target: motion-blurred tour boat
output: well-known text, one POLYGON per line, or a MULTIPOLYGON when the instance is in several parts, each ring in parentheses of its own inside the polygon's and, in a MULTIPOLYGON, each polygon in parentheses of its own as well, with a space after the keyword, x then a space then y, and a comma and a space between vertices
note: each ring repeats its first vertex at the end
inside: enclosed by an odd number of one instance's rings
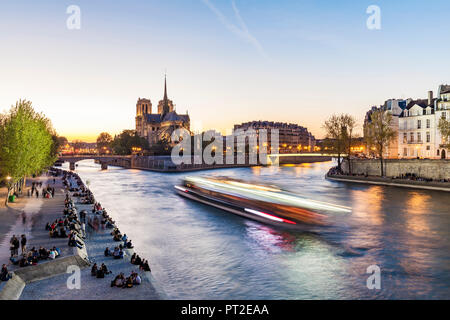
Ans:
POLYGON ((273 225, 291 228, 299 228, 305 225, 327 225, 327 213, 347 213, 352 212, 350 208, 308 199, 299 196, 289 192, 284 191, 274 186, 248 183, 240 180, 223 177, 186 177, 181 185, 175 186, 177 193, 184 197, 242 216, 248 218, 273 225))

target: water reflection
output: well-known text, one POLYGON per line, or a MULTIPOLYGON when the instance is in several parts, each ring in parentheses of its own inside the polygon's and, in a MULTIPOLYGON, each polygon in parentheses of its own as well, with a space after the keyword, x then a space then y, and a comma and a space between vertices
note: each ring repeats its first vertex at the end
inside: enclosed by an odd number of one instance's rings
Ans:
POLYGON ((102 173, 99 166, 89 161, 79 162, 77 170, 85 181, 89 179, 97 199, 105 206, 124 232, 131 238, 139 254, 149 258, 154 276, 161 284, 170 298, 181 299, 359 299, 386 298, 402 299, 421 298, 448 298, 450 294, 450 216, 448 212, 450 201, 448 194, 434 192, 330 182, 323 178, 332 162, 289 167, 257 167, 188 173, 199 176, 227 176, 277 185, 311 199, 352 207, 353 213, 341 216, 334 226, 303 233, 283 231, 187 200, 176 195, 171 188, 186 176, 182 174, 169 175, 111 167, 102 173), (382 289, 376 292, 366 289, 366 268, 373 264, 379 265, 383 274, 382 289))

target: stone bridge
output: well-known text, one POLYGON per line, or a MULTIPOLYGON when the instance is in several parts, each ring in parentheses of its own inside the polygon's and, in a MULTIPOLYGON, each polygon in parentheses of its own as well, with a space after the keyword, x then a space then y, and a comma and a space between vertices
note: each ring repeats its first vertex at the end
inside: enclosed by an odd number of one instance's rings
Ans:
POLYGON ((86 160, 94 160, 100 164, 102 170, 107 170, 108 165, 115 165, 123 167, 131 167, 132 159, 131 161, 131 156, 114 156, 92 155, 70 155, 65 156, 61 156, 57 159, 62 162, 69 162, 70 166, 70 170, 75 170, 75 163, 79 161, 86 160))

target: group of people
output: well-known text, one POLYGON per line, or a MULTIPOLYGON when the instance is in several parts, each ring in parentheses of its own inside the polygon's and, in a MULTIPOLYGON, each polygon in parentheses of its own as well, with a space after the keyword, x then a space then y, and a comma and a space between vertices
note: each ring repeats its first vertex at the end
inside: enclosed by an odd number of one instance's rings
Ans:
POLYGON ((104 252, 105 257, 111 256, 112 257, 115 259, 123 259, 124 255, 123 249, 119 247, 115 247, 113 252, 108 248, 110 247, 107 247, 104 252))
POLYGON ((22 234, 20 238, 20 240, 15 236, 17 235, 13 235, 10 240, 10 245, 11 257, 20 255, 19 254, 19 249, 21 246, 21 252, 22 254, 26 253, 26 249, 27 239, 25 235, 26 234, 22 234))
POLYGON ((148 263, 148 260, 142 259, 135 253, 134 253, 131 258, 131 264, 138 265, 140 270, 148 272, 151 272, 151 270, 148 263))
POLYGON ((102 230, 103 229, 108 228, 108 229, 115 228, 115 222, 108 214, 106 210, 107 209, 102 208, 101 204, 97 202, 95 202, 93 207, 92 212, 96 216, 92 219, 89 219, 89 225, 96 230, 98 230, 101 225, 102 230))
POLYGON ((104 278, 104 277, 112 272, 108 270, 108 269, 104 263, 103 262, 99 268, 95 262, 91 269, 91 276, 95 276, 97 278, 104 278))
POLYGON ((20 257, 15 255, 10 257, 10 261, 13 265, 17 265, 20 267, 24 267, 28 266, 37 265, 40 260, 44 260, 49 259, 53 260, 61 255, 60 249, 54 246, 48 250, 41 246, 38 251, 35 247, 27 252, 22 253, 20 257))
POLYGON ((140 285, 142 281, 142 280, 138 273, 134 272, 131 272, 131 274, 129 277, 125 277, 123 273, 121 273, 115 277, 115 278, 111 283, 111 287, 131 288, 135 285, 140 285))
MULTIPOLYGON (((55 194, 55 188, 48 185, 47 187, 43 188, 42 187, 43 184, 41 180, 40 182, 32 182, 32 187, 28 191, 28 197, 30 197, 36 194, 36 198, 38 198, 40 194, 38 188, 41 188, 41 194, 43 198, 53 198, 55 194)), ((55 178, 53 179, 53 186, 56 182, 55 178)))

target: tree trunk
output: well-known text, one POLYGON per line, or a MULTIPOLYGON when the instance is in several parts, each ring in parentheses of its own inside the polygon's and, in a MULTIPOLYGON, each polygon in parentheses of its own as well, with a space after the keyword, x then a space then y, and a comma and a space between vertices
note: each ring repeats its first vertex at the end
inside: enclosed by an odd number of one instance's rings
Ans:
POLYGON ((381 168, 381 177, 385 176, 384 175, 383 159, 383 156, 380 156, 381 168))

